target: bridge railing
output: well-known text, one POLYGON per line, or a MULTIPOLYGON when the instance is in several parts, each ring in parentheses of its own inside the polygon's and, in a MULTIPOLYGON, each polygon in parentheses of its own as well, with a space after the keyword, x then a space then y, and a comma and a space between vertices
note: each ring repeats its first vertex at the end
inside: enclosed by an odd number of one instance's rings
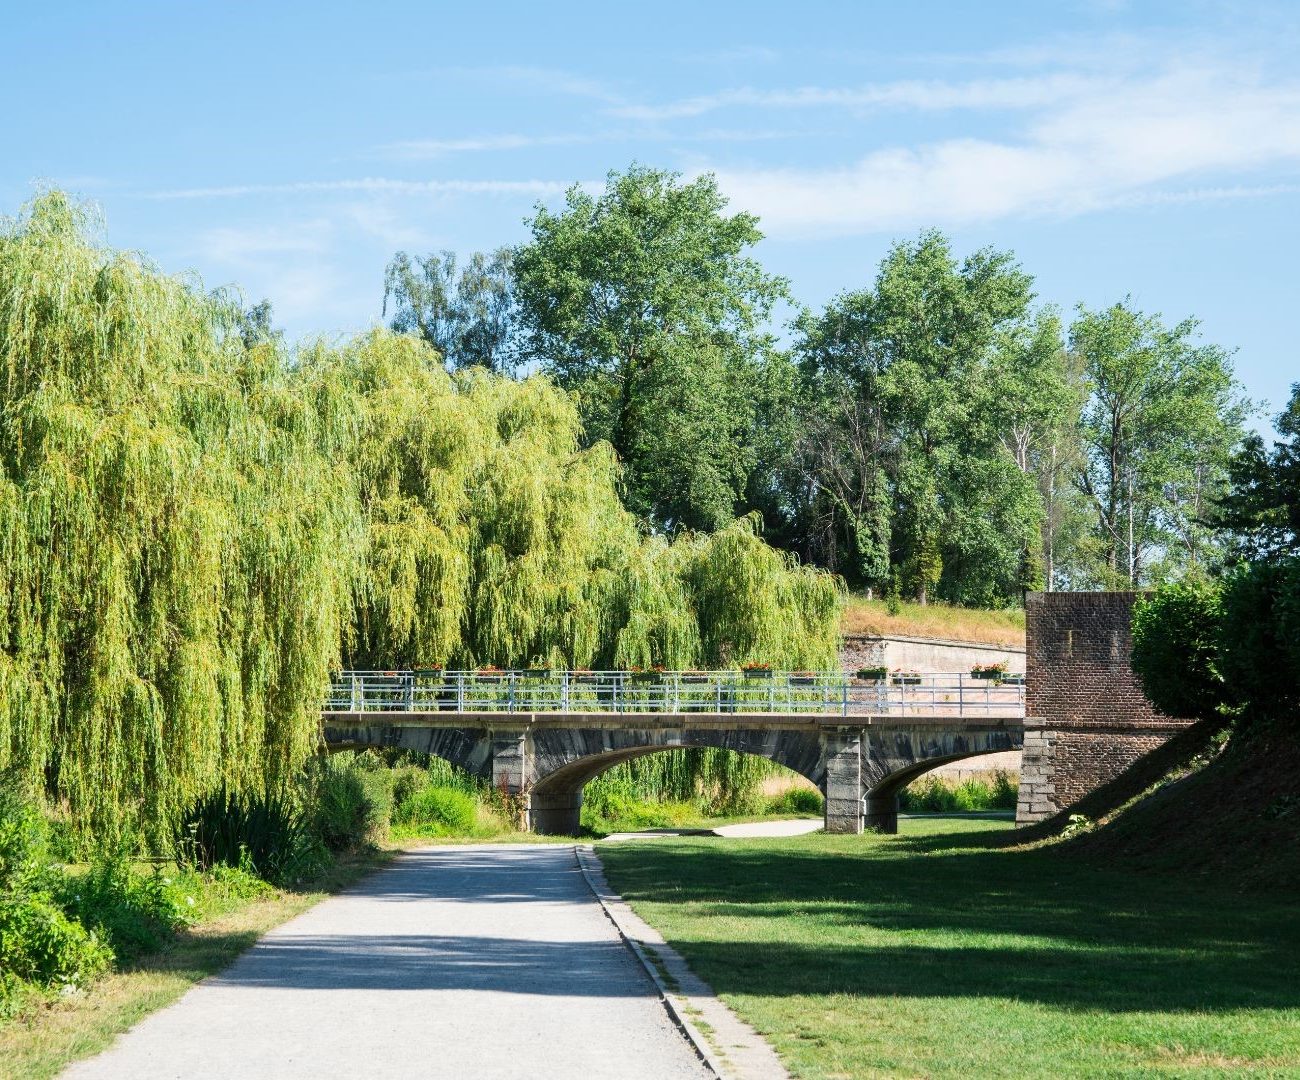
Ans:
POLYGON ((531 713, 768 713, 824 715, 1024 715, 1024 676, 982 679, 967 673, 891 674, 880 680, 859 679, 839 672, 809 673, 778 671, 675 671, 651 672, 555 670, 426 670, 404 671, 342 671, 332 680, 324 711, 328 713, 396 712, 531 713))

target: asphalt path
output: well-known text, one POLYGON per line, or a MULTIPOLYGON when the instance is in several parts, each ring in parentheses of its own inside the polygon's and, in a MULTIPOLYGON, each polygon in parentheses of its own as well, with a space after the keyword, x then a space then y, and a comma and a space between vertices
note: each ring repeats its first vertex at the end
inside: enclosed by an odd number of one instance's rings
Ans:
POLYGON ((174 1078, 511 1078, 583 1080, 673 1080, 711 1076, 666 1013, 655 987, 594 900, 570 846, 494 845, 428 848, 404 854, 391 866, 267 934, 227 970, 195 987, 173 1005, 145 1019, 99 1056, 74 1065, 63 1075, 81 1080, 174 1078))

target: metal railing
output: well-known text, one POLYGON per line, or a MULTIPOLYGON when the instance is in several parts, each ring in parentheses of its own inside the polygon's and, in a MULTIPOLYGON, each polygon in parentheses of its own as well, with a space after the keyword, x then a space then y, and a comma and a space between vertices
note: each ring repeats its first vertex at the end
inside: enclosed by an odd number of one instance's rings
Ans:
POLYGON ((678 671, 650 672, 550 670, 419 670, 411 671, 343 671, 331 682, 325 713, 401 712, 502 713, 588 713, 757 714, 991 716, 1024 715, 1024 676, 981 679, 966 673, 891 674, 880 680, 861 679, 838 672, 808 673, 777 671, 678 671))

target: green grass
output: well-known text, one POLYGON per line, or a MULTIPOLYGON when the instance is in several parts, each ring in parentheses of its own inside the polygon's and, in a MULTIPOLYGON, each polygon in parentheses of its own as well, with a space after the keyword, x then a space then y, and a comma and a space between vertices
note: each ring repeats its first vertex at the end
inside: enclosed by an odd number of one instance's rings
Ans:
POLYGON ((744 841, 686 838, 600 848, 610 881, 728 1003, 772 1042, 792 1072, 799 1077, 943 1076, 1300 1075, 1300 927, 1292 897, 1240 895, 1154 876, 1123 874, 1081 861, 1067 847, 1007 848, 988 843, 1010 824, 985 818, 905 818, 899 837, 811 835, 783 840, 744 841))

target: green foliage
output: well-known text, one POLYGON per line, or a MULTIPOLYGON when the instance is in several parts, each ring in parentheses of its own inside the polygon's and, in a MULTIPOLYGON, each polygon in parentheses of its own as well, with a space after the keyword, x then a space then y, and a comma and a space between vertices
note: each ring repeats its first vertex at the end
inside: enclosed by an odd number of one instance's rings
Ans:
POLYGON ((820 792, 810 788, 790 788, 768 800, 765 812, 771 815, 795 814, 800 815, 818 815, 824 812, 824 799, 820 792))
POLYGON ((327 857, 303 810, 289 797, 240 795, 221 790, 202 799, 185 813, 178 824, 175 849, 184 861, 204 872, 220 866, 246 869, 270 881, 292 880, 322 866, 327 857))
POLYGON ((344 751, 316 759, 310 772, 308 784, 308 802, 313 830, 329 849, 336 852, 355 849, 385 837, 392 814, 392 781, 388 771, 375 756, 344 751))
MULTIPOLYGON (((53 192, 0 230, 0 577, 0 764, 65 808, 80 847, 141 831, 152 850, 167 850, 183 812, 219 792, 241 799, 294 798, 300 771, 319 745, 319 704, 330 670, 344 664, 390 668, 441 664, 704 665, 724 654, 821 667, 833 660, 836 583, 766 548, 743 521, 715 537, 649 538, 619 500, 621 470, 607 444, 583 448, 576 402, 542 377, 511 382, 479 367, 449 375, 437 353, 419 339, 376 331, 349 342, 288 352, 264 304, 253 310, 92 242, 84 212, 53 192), (712 574, 755 582, 754 603, 712 574)), ((354 843, 356 826, 339 821, 332 843, 354 843)), ((331 802, 324 820, 349 814, 331 802)))
POLYGON ((10 763, 68 807, 82 835, 110 839, 138 820, 161 846, 182 809, 214 788, 285 790, 318 737, 318 699, 347 620, 353 552, 349 544, 347 486, 315 449, 311 416, 291 392, 273 343, 244 348, 238 306, 155 270, 136 255, 111 252, 89 241, 87 215, 59 193, 50 193, 0 229, 0 538, 0 768, 10 763))
POLYGON ((125 847, 99 857, 86 872, 66 877, 57 891, 57 897, 65 912, 107 942, 118 963, 161 948, 176 931, 192 922, 194 898, 185 896, 158 865, 147 876, 134 871, 125 847))
POLYGON ((24 983, 47 989, 81 985, 107 970, 114 958, 112 949, 102 937, 67 914, 54 895, 63 884, 63 875, 50 859, 45 824, 36 802, 24 795, 13 773, 0 778, 0 1013, 7 1011, 22 994, 24 983))
POLYGON ((929 773, 900 792, 899 806, 902 811, 924 813, 969 812, 1016 809, 1018 794, 1018 783, 1005 770, 995 770, 990 778, 970 777, 957 782, 929 773))
POLYGON ((508 248, 489 254, 475 252, 456 276, 456 256, 447 250, 421 259, 400 251, 388 265, 385 278, 384 313, 393 303, 392 329, 400 333, 415 333, 436 350, 450 369, 478 366, 500 373, 508 373, 515 367, 517 309, 514 300, 514 279, 511 271, 512 253, 508 248))
POLYGON ((1300 558, 1291 557, 1245 566, 1230 576, 1224 584, 1218 667, 1224 681, 1226 700, 1244 712, 1239 724, 1280 723, 1292 729, 1300 725, 1300 558))
POLYGON ((475 797, 461 790, 451 787, 429 786, 414 793, 397 806, 393 821, 402 824, 419 826, 436 834, 471 835, 477 824, 480 805, 475 797))
POLYGON ((1092 511, 1095 560, 1091 570, 1094 586, 1131 588, 1163 577, 1169 566, 1204 566, 1216 558, 1218 545, 1205 520, 1210 503, 1227 491, 1229 458, 1242 439, 1246 407, 1232 373, 1229 354, 1216 346, 1194 344, 1198 323, 1190 319, 1171 327, 1123 302, 1097 312, 1081 307, 1070 331, 1071 347, 1081 359, 1090 394, 1079 422, 1084 455, 1077 483, 1092 511))
POLYGON ((761 237, 752 214, 725 215, 726 202, 711 174, 683 183, 676 174, 634 166, 622 173, 610 172, 604 192, 594 197, 578 185, 568 191, 563 213, 539 207, 531 222, 532 240, 515 253, 516 288, 527 352, 579 399, 588 440, 608 440, 625 466, 629 507, 662 526, 715 529, 730 520, 755 465, 756 421, 766 398, 781 388, 780 361, 765 323, 774 304, 786 295, 784 281, 767 276, 747 252, 761 237))
POLYGON ((1223 608, 1222 585, 1196 578, 1162 585, 1154 594, 1137 602, 1132 617, 1132 664, 1147 697, 1167 716, 1201 720, 1215 715, 1224 699, 1224 685, 1219 673, 1219 642, 1222 631, 1223 608))
MULTIPOLYGON (((0 969, 6 977, 43 987, 81 986, 108 970, 114 958, 111 948, 100 937, 66 914, 48 894, 38 892, 0 898, 0 969)), ((5 989, 12 995, 17 988, 11 985, 5 989)))
POLYGON ((1231 490, 1220 497, 1213 524, 1227 532, 1239 552, 1257 562, 1300 552, 1300 383, 1293 384, 1288 407, 1275 418, 1275 426, 1284 439, 1275 443, 1271 451, 1266 451, 1261 436, 1250 434, 1230 464, 1231 490))
POLYGON ((1018 599, 1027 581, 1023 553, 1038 546, 1042 513, 1031 460, 1065 410, 1059 326, 1050 314, 1032 314, 1030 280, 1008 254, 983 249, 959 264, 943 236, 927 232, 914 242, 896 244, 883 261, 873 288, 842 294, 820 315, 806 314, 799 322, 799 352, 808 439, 790 449, 812 467, 792 475, 791 504, 798 508, 801 490, 814 493, 801 515, 819 527, 797 544, 871 588, 898 587, 922 601, 939 597, 963 603, 988 605, 1018 599))

